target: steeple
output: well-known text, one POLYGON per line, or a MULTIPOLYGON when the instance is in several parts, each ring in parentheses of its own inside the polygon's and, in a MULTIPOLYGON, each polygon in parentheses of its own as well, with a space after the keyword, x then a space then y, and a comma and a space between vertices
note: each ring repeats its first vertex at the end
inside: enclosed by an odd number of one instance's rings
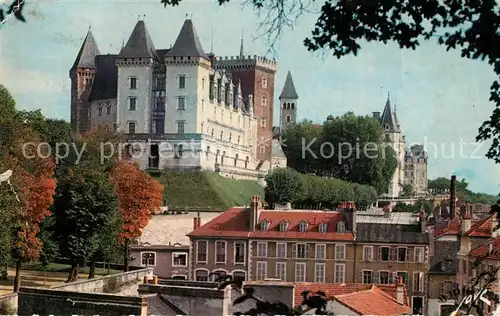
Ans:
POLYGON ((244 55, 244 48, 243 33, 243 29, 241 35, 240 51, 239 55, 240 59, 242 59, 244 55))
POLYGON ((392 110, 390 102, 390 95, 388 92, 388 95, 384 110, 380 119, 381 124, 384 129, 388 131, 392 131, 396 132, 399 131, 399 125, 396 118, 395 114, 392 110))
POLYGON ((203 49, 201 43, 197 34, 194 26, 192 20, 186 19, 174 44, 170 51, 166 55, 166 57, 201 57, 207 59, 208 58, 203 49))
POLYGON ((76 59, 71 69, 80 68, 96 68, 95 63, 95 57, 100 54, 98 47, 89 26, 89 29, 81 47, 78 54, 76 59))
POLYGON ((282 91, 279 97, 280 100, 285 99, 298 99, 298 95, 295 88, 293 81, 292 76, 290 71, 288 71, 284 86, 282 91))
POLYGON ((150 58, 159 59, 150 36, 148 32, 145 24, 143 20, 139 20, 136 24, 125 46, 121 50, 118 56, 120 58, 150 58))

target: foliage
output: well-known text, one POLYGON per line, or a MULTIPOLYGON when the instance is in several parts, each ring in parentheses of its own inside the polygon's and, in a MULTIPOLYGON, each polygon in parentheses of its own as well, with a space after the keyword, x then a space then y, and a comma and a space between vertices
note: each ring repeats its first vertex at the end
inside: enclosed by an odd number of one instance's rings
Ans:
POLYGON ((411 184, 405 184, 403 187, 403 196, 407 196, 408 197, 413 195, 413 188, 411 184))
POLYGON ((347 201, 354 201, 358 207, 362 209, 368 207, 377 200, 378 196, 376 190, 372 187, 330 178, 307 174, 301 174, 289 168, 285 169, 275 169, 269 173, 266 179, 268 186, 266 189, 266 202, 270 207, 277 202, 290 202, 296 207, 312 209, 335 208, 340 202, 347 201))
POLYGON ((14 0, 5 14, 3 9, 0 9, 0 23, 4 23, 9 15, 14 15, 14 17, 18 20, 22 22, 27 22, 22 14, 22 9, 24 5, 24 0, 14 0))
POLYGON ((315 125, 308 121, 304 121, 287 130, 283 136, 284 150, 287 157, 289 167, 293 168, 300 172, 307 173, 312 173, 322 176, 326 176, 375 187, 379 194, 387 192, 390 181, 397 166, 397 162, 394 150, 382 142, 382 130, 378 121, 372 117, 356 116, 350 112, 342 116, 326 121, 323 126, 315 125))
POLYGON ((116 165, 111 174, 111 178, 115 186, 122 218, 123 222, 122 229, 120 236, 122 240, 130 240, 141 236, 143 228, 147 225, 153 211, 158 210, 162 204, 163 200, 163 186, 144 172, 140 170, 137 164, 126 161, 119 161, 116 165))
MULTIPOLYGON (((465 178, 460 180, 461 181, 456 181, 456 191, 458 199, 467 203, 482 204, 495 204, 497 197, 483 193, 476 193, 468 189, 468 184, 465 178)), ((450 189, 451 179, 443 177, 439 177, 435 179, 428 181, 428 189, 433 191, 437 193, 446 193, 450 189)))
POLYGON ((233 301, 233 305, 237 305, 249 301, 254 301, 256 306, 245 312, 236 312, 235 315, 276 315, 291 316, 307 314, 311 311, 314 311, 313 315, 329 315, 326 310, 327 302, 329 299, 324 292, 319 291, 315 293, 309 291, 305 291, 301 293, 304 299, 301 305, 294 310, 283 303, 278 301, 274 302, 270 302, 259 297, 255 293, 254 288, 246 286, 244 288, 242 279, 235 278, 231 275, 224 272, 214 272, 209 275, 209 278, 215 277, 216 286, 220 290, 224 289, 229 286, 243 293, 240 297, 238 297, 233 301))
POLYGON ((433 209, 433 204, 431 201, 421 198, 416 201, 415 204, 406 204, 401 202, 397 202, 393 209, 394 212, 407 212, 418 213, 423 209, 427 215, 433 214, 432 213, 433 209))
POLYGON ((55 237, 53 229, 55 222, 55 216, 50 216, 45 218, 40 227, 39 237, 42 243, 39 261, 43 267, 48 267, 53 260, 56 259, 59 254, 59 246, 55 237))
MULTIPOLYGON (((61 251, 64 256, 70 258, 75 266, 89 258, 98 247, 99 237, 103 230, 109 222, 118 206, 114 187, 110 181, 108 175, 98 170, 90 169, 83 166, 76 166, 68 171, 67 175, 58 179, 57 193, 54 205, 54 209, 56 217, 55 228, 61 251)), ((72 272, 70 272, 69 280, 73 279, 72 272)))

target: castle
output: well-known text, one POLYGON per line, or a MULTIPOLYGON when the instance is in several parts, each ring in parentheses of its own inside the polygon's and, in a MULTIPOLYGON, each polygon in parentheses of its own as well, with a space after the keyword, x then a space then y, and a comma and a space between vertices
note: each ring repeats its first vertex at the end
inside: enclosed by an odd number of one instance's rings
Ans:
POLYGON ((388 145, 395 151, 397 162, 397 166, 393 176, 390 182, 388 191, 384 195, 391 197, 398 197, 402 195, 404 184, 411 184, 414 194, 421 195, 427 193, 427 156, 422 145, 414 145, 407 149, 406 146, 406 140, 397 117, 395 109, 391 109, 390 96, 388 95, 387 100, 382 115, 378 112, 373 112, 373 117, 379 120, 383 130, 384 142, 388 145))
POLYGON ((277 63, 262 57, 243 56, 243 40, 238 56, 222 58, 204 51, 191 19, 186 19, 175 42, 170 49, 156 49, 142 19, 137 22, 128 40, 117 55, 101 55, 90 28, 70 72, 71 86, 71 122, 73 133, 78 134, 98 125, 107 125, 126 135, 130 145, 128 153, 145 169, 211 170, 223 175, 240 178, 263 178, 271 168, 286 166, 286 159, 279 144, 272 140, 273 104, 277 63))

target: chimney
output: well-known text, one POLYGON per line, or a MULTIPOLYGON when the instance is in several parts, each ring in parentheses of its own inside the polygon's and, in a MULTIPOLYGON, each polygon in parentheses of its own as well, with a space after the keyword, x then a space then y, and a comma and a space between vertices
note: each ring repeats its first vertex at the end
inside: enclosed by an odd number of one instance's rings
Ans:
POLYGON ((399 305, 405 305, 404 296, 404 284, 401 276, 397 276, 399 277, 396 277, 396 299, 399 305))
POLYGON ((420 228, 421 232, 425 232, 426 218, 426 214, 424 210, 422 209, 421 208, 419 215, 419 220, 420 228))
POLYGON ((200 227, 201 225, 201 221, 200 212, 197 212, 197 216, 193 218, 193 230, 194 230, 200 227))
POLYGON ((380 119, 380 112, 372 112, 373 116, 373 118, 380 119))
POLYGON ((450 188, 450 205, 449 203, 450 211, 450 218, 453 219, 454 219, 456 211, 456 175, 452 175, 451 179, 450 188))
POLYGON ((252 199, 250 204, 249 213, 249 227, 250 231, 255 231, 257 228, 258 221, 260 210, 260 197, 258 196, 252 196, 252 199))

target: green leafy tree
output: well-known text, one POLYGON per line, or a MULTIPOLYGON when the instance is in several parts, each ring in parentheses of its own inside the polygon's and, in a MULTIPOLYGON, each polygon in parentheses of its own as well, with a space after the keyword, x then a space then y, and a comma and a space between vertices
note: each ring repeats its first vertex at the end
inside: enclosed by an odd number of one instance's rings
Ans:
POLYGON ((411 184, 405 184, 403 187, 403 195, 409 197, 407 196, 412 196, 413 194, 413 188, 411 184))
POLYGON ((39 237, 42 242, 42 246, 39 260, 42 266, 46 268, 58 257, 59 253, 59 246, 54 232, 54 228, 56 220, 55 216, 51 216, 45 218, 40 227, 39 237))
POLYGON ((320 143, 319 139, 322 134, 322 126, 307 120, 305 120, 287 129, 282 135, 283 149, 287 158, 287 163, 288 167, 292 168, 302 173, 317 173, 320 167, 319 165, 320 161, 308 152, 303 150, 310 142, 314 143, 310 146, 313 153, 319 153, 319 149, 320 143))
POLYGON ((59 177, 54 207, 56 219, 55 228, 61 252, 65 257, 70 258, 72 263, 68 278, 68 283, 78 278, 79 267, 94 254, 99 247, 99 239, 106 228, 115 215, 118 208, 117 200, 114 187, 111 183, 107 174, 97 170, 92 169, 87 165, 80 165, 72 168, 65 177, 59 177))
POLYGON ((302 187, 303 183, 302 182, 300 173, 290 168, 278 168, 273 170, 267 175, 265 179, 267 184, 267 190, 272 194, 268 197, 272 196, 272 200, 267 202, 270 206, 274 203, 293 203, 298 200, 301 194, 302 187))

